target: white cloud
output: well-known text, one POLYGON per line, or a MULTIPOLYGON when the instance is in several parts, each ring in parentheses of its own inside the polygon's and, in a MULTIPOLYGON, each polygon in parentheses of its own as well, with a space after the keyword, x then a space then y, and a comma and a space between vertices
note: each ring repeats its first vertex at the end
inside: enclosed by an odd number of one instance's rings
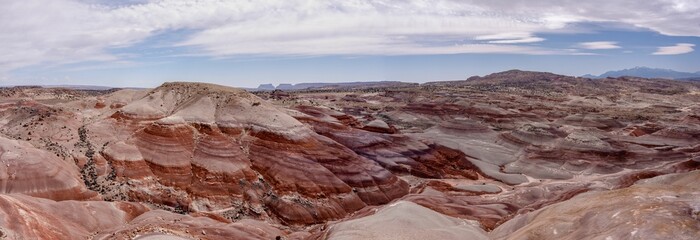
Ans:
POLYGON ((595 50, 616 49, 621 48, 621 47, 617 45, 617 42, 609 41, 597 41, 593 42, 583 42, 578 44, 579 47, 584 49, 595 50))
POLYGON ((478 36, 473 39, 478 40, 491 40, 487 43, 494 44, 506 44, 527 43, 531 43, 545 41, 546 39, 538 37, 534 37, 531 33, 523 32, 516 32, 512 33, 499 33, 490 35, 486 35, 478 36))
POLYGON ((508 17, 498 16, 481 16, 478 11, 467 8, 458 2, 442 1, 433 4, 422 1, 389 1, 390 5, 367 1, 352 1, 320 2, 306 2, 303 12, 296 6, 277 8, 275 12, 262 9, 251 19, 204 30, 194 35, 180 45, 201 47, 206 54, 219 55, 257 54, 312 55, 341 54, 359 54, 382 55, 463 53, 508 52, 528 54, 542 52, 538 49, 523 47, 501 46, 494 44, 474 44, 467 41, 475 36, 492 34, 504 31, 532 31, 542 28, 537 22, 517 22, 508 17))
POLYGON ((494 44, 509 44, 524 43, 528 43, 541 42, 546 40, 547 39, 536 37, 531 37, 527 38, 517 39, 513 39, 497 40, 489 41, 489 43, 494 44))
POLYGON ((666 35, 679 36, 700 36, 700 13, 700 1, 694 0, 651 0, 647 1, 627 0, 618 0, 614 1, 604 0, 590 0, 586 1, 576 0, 549 0, 531 1, 523 0, 497 1, 463 0, 464 3, 490 10, 499 10, 501 14, 512 16, 529 16, 539 20, 552 28, 565 27, 567 23, 584 22, 605 22, 629 24, 638 27, 651 29, 666 35))
MULTIPOLYGON (((475 0, 391 0, 381 1, 359 0, 333 0, 325 1, 291 0, 241 1, 233 0, 126 0, 121 2, 102 0, 24 0, 3 2, 0 8, 0 72, 38 64, 62 64, 74 62, 119 60, 123 57, 110 52, 110 49, 130 46, 157 34, 174 30, 186 29, 192 34, 176 45, 196 48, 199 55, 222 57, 244 54, 261 55, 374 55, 480 53, 567 54, 566 51, 517 44, 545 41, 538 34, 567 31, 568 24, 591 21, 622 23, 651 29, 667 35, 700 36, 700 1, 692 0, 621 1, 598 0, 487 1, 475 0)), ((679 46, 686 49, 693 46, 679 46)))
POLYGON ((56 1, 13 1, 4 3, 0 8, 0 37, 0 71, 5 71, 29 65, 41 63, 64 63, 88 61, 104 61, 117 59, 114 55, 108 53, 106 49, 110 47, 125 46, 141 40, 149 34, 148 30, 134 28, 118 21, 111 21, 109 14, 109 9, 73 2, 58 0, 56 1))
POLYGON ((680 43, 673 46, 671 46, 659 47, 656 52, 653 53, 653 55, 673 55, 684 54, 689 53, 694 51, 694 44, 686 43, 680 43))

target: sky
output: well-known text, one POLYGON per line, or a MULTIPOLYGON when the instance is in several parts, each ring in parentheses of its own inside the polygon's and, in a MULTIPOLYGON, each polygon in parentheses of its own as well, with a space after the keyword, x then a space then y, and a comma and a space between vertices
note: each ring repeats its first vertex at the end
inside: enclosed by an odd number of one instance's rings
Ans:
POLYGON ((91 85, 121 87, 154 87, 169 81, 207 82, 240 87, 256 87, 260 84, 315 82, 382 81, 422 82, 460 79, 513 69, 544 71, 577 76, 642 66, 692 72, 700 71, 700 0, 539 0, 374 0, 130 0, 23 0, 0 2, 0 85, 91 85))

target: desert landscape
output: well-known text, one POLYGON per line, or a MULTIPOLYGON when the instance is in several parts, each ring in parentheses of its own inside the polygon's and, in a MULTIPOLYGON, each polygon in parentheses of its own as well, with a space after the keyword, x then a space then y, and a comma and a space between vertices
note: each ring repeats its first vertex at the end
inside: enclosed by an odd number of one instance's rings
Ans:
POLYGON ((79 90, 66 88, 10 87, 0 89, 0 239, 481 239, 697 239, 700 234, 700 82, 630 77, 593 79, 529 71, 512 70, 459 81, 415 83, 385 82, 380 84, 334 85, 296 90, 247 90, 205 83, 169 82, 152 89, 79 90))

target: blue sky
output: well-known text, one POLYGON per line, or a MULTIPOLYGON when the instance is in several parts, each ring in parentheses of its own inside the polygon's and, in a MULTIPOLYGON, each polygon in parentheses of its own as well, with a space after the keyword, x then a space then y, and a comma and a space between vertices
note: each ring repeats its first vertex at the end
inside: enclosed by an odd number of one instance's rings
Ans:
POLYGON ((696 49, 700 44, 700 2, 695 0, 613 1, 593 0, 589 1, 547 0, 535 2, 522 0, 503 1, 451 0, 328 1, 276 0, 263 1, 173 0, 145 1, 56 0, 52 1, 29 0, 3 4, 0 11, 0 85, 34 84, 53 85, 96 85, 122 87, 153 87, 167 81, 197 81, 252 88, 264 83, 337 82, 385 80, 415 82, 464 79, 471 76, 512 69, 547 71, 569 75, 600 74, 606 71, 642 66, 672 69, 693 72, 700 71, 700 54, 696 49))

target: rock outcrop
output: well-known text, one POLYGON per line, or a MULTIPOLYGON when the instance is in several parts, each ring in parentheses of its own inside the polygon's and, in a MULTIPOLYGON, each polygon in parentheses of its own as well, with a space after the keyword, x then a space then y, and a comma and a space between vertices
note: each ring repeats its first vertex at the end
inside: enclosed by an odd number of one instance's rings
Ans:
POLYGON ((403 201, 399 201, 376 210, 371 215, 338 223, 330 226, 328 230, 321 239, 366 239, 370 240, 393 239, 466 239, 485 240, 489 239, 484 231, 476 223, 446 216, 423 207, 414 203, 403 201))
POLYGON ((76 200, 97 199, 99 198, 97 194, 88 190, 80 177, 80 175, 73 163, 65 161, 57 157, 52 153, 34 148, 31 144, 20 140, 11 140, 0 136, 0 193, 4 194, 19 193, 56 200, 76 200))
POLYGON ((1 194, 0 199, 0 237, 7 239, 83 239, 93 236, 94 233, 122 225, 130 221, 150 209, 138 203, 92 201, 62 201, 58 202, 46 199, 32 197, 20 194, 1 194))
POLYGON ((700 223, 698 219, 700 211, 700 190, 696 184, 700 179, 700 171, 694 171, 689 173, 668 175, 646 180, 628 188, 610 191, 592 192, 579 195, 567 201, 548 206, 536 211, 523 215, 518 216, 495 229, 489 235, 494 239, 625 239, 643 238, 648 239, 696 239, 700 234, 700 223))
POLYGON ((128 198, 133 201, 148 201, 181 211, 233 211, 234 218, 247 217, 266 220, 275 219, 287 224, 310 224, 340 218, 367 205, 383 204, 408 193, 407 184, 376 163, 327 138, 317 134, 297 120, 253 95, 241 90, 206 84, 170 83, 153 90, 140 99, 128 104, 104 120, 91 126, 96 129, 110 123, 122 131, 134 131, 130 135, 102 136, 96 134, 89 137, 98 140, 95 144, 104 146, 102 154, 114 170, 114 180, 128 198))

